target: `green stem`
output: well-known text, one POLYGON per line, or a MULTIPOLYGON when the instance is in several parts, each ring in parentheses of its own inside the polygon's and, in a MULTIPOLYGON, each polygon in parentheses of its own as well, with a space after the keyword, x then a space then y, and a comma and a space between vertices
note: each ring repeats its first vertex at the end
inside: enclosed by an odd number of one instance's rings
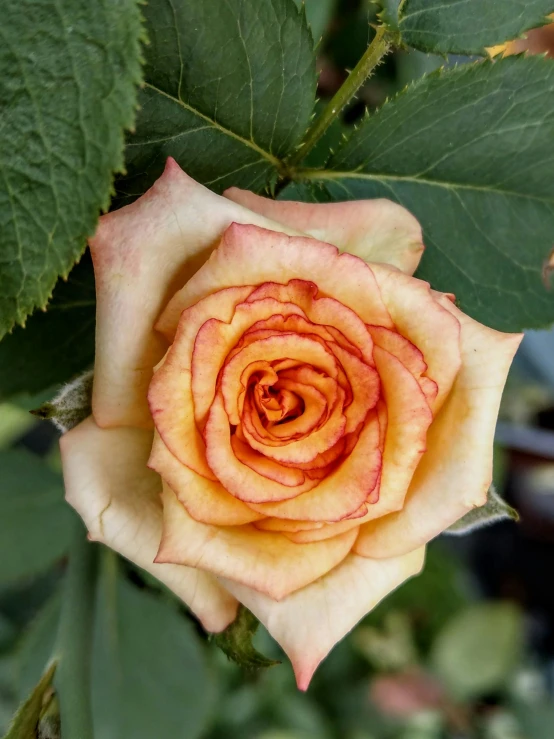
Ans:
POLYGON ((63 599, 55 657, 59 661, 54 681, 59 701, 63 735, 64 739, 94 739, 91 700, 91 664, 97 563, 97 547, 87 541, 82 523, 76 521, 64 586, 63 599))
POLYGON ((343 84, 328 104, 321 115, 316 119, 307 133, 302 144, 292 155, 286 163, 289 169, 293 168, 303 160, 323 135, 333 121, 340 113, 344 107, 353 97, 390 48, 391 42, 385 27, 377 27, 375 36, 364 54, 343 84))

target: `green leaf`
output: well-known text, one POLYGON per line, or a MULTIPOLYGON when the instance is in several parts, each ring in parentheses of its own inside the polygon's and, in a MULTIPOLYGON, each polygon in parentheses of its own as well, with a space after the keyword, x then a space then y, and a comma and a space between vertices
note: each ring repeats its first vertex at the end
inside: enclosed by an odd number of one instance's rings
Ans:
POLYGON ((63 387, 53 400, 43 404, 38 409, 30 411, 32 414, 45 420, 51 420, 62 434, 73 428, 92 413, 92 401, 93 371, 90 370, 63 387))
POLYGON ((426 52, 468 54, 486 54, 485 48, 497 45, 520 36, 526 31, 549 22, 547 14, 554 12, 554 0, 502 0, 498 3, 485 0, 404 0, 399 9, 399 28, 403 41, 410 46, 426 52))
POLYGON ((41 714, 51 699, 51 684, 56 669, 56 665, 52 664, 45 673, 29 697, 20 707, 4 739, 40 739, 38 733, 38 726, 41 714))
POLYGON ((276 177, 279 161, 298 145, 308 125, 314 104, 316 81, 313 43, 304 13, 300 12, 292 0, 209 0, 189 0, 177 3, 170 0, 151 0, 144 8, 150 45, 146 48, 145 86, 140 95, 140 109, 135 134, 129 137, 126 154, 129 177, 117 184, 120 194, 129 198, 143 193, 161 173, 166 158, 171 155, 192 177, 219 192, 232 185, 259 191, 276 177))
POLYGON ((519 521, 519 515, 516 510, 507 504, 499 495, 492 484, 488 491, 486 503, 482 506, 473 509, 448 528, 444 533, 459 535, 468 533, 501 520, 510 520, 519 521))
POLYGON ((320 41, 330 22, 336 5, 336 0, 294 0, 296 4, 299 8, 304 7, 308 24, 311 30, 313 39, 316 44, 320 41))
POLYGON ((280 662, 267 658, 254 648, 252 640, 259 626, 258 620, 248 609, 240 605, 235 620, 222 632, 210 635, 212 640, 226 655, 229 659, 245 669, 252 669, 265 668, 280 664, 280 662))
POLYGON ((437 637, 431 652, 431 664, 436 673, 457 698, 467 700, 501 688, 505 685, 517 663, 522 652, 523 636, 523 621, 521 613, 514 604, 488 602, 473 605, 462 611, 449 622, 437 637))
POLYGON ((15 669, 15 678, 17 694, 20 700, 29 693, 42 674, 52 655, 58 629, 62 602, 61 593, 56 592, 41 609, 27 628, 16 652, 15 669))
POLYGON ((99 594, 97 625, 94 648, 93 683, 93 708, 96 734, 104 739, 120 739, 127 737, 135 739, 195 739, 203 733, 213 713, 215 695, 202 648, 189 620, 179 613, 171 602, 156 598, 125 581, 113 569, 105 574, 99 594))
POLYGON ((0 400, 22 393, 36 393, 69 380, 75 375, 82 372, 91 366, 94 360, 95 332, 95 292, 94 273, 88 251, 71 272, 66 282, 60 278, 46 313, 38 311, 29 318, 25 328, 17 328, 0 342, 0 400))
POLYGON ((418 276, 429 281, 435 289, 455 293, 462 309, 478 320, 500 330, 511 331, 548 325, 554 318, 554 296, 544 285, 541 270, 553 247, 554 221, 554 178, 552 174, 552 141, 554 137, 554 65, 551 60, 538 57, 512 57, 493 62, 487 61, 433 73, 414 84, 362 123, 330 161, 327 170, 298 172, 298 184, 283 191, 286 199, 341 200, 384 197, 397 201, 413 213, 422 224, 427 248, 418 276))
POLYGON ((37 457, 22 450, 0 451, 0 468, 2 472, 0 480, 0 584, 8 583, 43 572, 67 552, 71 532, 71 524, 74 514, 64 501, 62 479, 37 457))
POLYGON ((32 309, 46 305, 59 274, 66 275, 83 250, 86 238, 94 231, 100 209, 108 208, 113 172, 123 170, 123 131, 133 125, 136 105, 136 86, 140 79, 140 51, 141 21, 136 0, 100 3, 81 0, 9 0, 3 3, 0 36, 0 104, 3 110, 0 144, 0 227, 2 234, 0 265, 0 338, 17 323, 22 324, 32 309))

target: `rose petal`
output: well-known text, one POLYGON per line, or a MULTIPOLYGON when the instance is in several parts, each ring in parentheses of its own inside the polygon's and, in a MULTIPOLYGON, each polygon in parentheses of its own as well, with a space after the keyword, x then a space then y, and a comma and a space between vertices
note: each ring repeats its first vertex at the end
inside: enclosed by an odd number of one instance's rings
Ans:
MULTIPOLYGON (((257 322, 279 313, 285 315, 302 314, 301 308, 291 303, 282 304, 272 298, 237 305, 229 322, 214 319, 206 321, 197 334, 192 355, 192 387, 194 402, 194 412, 197 423, 200 427, 204 424, 216 391, 218 375, 231 351, 250 327, 257 322)), ((262 354, 257 358, 267 360, 267 358, 262 354)))
POLYGON ((455 316, 438 301, 427 283, 407 276, 400 272, 380 265, 375 265, 374 271, 383 299, 386 304, 398 332, 406 338, 420 350, 427 365, 426 375, 438 384, 438 395, 431 405, 433 413, 437 413, 451 389, 461 363, 460 350, 460 326, 455 316))
POLYGON ((323 543, 295 544, 281 535, 259 531, 254 526, 231 527, 215 527, 200 523, 191 518, 168 486, 164 484, 163 494, 164 520, 164 530, 156 562, 176 562, 204 569, 237 582, 247 585, 275 600, 279 600, 327 573, 347 556, 355 540, 356 532, 348 532, 323 543))
POLYGON ((93 540, 100 541, 152 574, 164 583, 192 609, 207 630, 221 631, 236 617, 237 601, 208 573, 182 566, 153 563, 162 533, 162 510, 159 499, 161 479, 146 467, 152 441, 152 433, 144 430, 123 428, 101 430, 90 417, 62 437, 60 442, 67 499, 83 519, 93 540))
POLYGON ((492 457, 494 433, 500 400, 510 365, 523 335, 500 333, 484 326, 462 313, 445 297, 440 302, 461 324, 461 343, 462 365, 451 393, 427 433, 427 450, 415 472, 403 510, 363 525, 356 549, 365 556, 386 557, 401 554, 432 539, 472 508, 484 504, 492 476, 492 457))
POLYGON ((235 356, 227 363, 221 377, 221 390, 229 420, 234 425, 238 425, 240 421, 238 399, 244 387, 241 380, 244 370, 252 363, 262 359, 269 363, 284 358, 296 360, 316 368, 335 380, 338 374, 336 358, 323 342, 318 342, 316 337, 291 333, 273 335, 256 341, 239 350, 235 356))
MULTIPOLYGON (((148 390, 148 404, 156 427, 168 448, 179 461, 207 479, 216 480, 206 461, 204 442, 195 424, 192 384, 192 356, 195 340, 200 327, 210 320, 230 321, 238 304, 254 289, 248 286, 239 288, 230 288, 209 296, 181 313, 173 344, 164 359, 162 365, 157 368, 148 390)), ((170 315, 167 319, 166 326, 175 318, 170 315)))
POLYGON ((432 410, 438 393, 438 387, 437 383, 426 376, 427 366, 419 349, 407 339, 397 332, 381 327, 375 327, 367 326, 368 330, 372 337, 376 345, 384 349, 401 361, 402 363, 415 378, 420 386, 432 410))
POLYGON ((299 495, 293 499, 267 503, 249 503, 252 509, 269 516, 304 521, 325 521, 329 522, 340 521, 352 514, 375 492, 381 468, 381 453, 379 449, 379 425, 376 414, 368 419, 351 454, 314 489, 299 495))
POLYGON ((354 311, 365 323, 393 327, 392 321, 381 299, 378 287, 372 271, 361 259, 346 253, 340 254, 335 247, 309 238, 295 237, 290 238, 282 234, 252 226, 235 223, 227 229, 219 245, 205 264, 173 298, 184 308, 196 302, 203 297, 223 288, 235 285, 260 285, 265 282, 287 283, 294 279, 303 279, 308 275, 322 293, 336 299, 354 311))
POLYGON ((168 484, 193 518, 198 521, 209 524, 226 526, 247 524, 260 519, 262 515, 253 511, 245 504, 228 493, 219 482, 206 479, 184 465, 169 451, 159 436, 155 434, 148 466, 156 471, 168 484))
MULTIPOLYGON (((278 231, 290 230, 213 193, 187 176, 172 159, 168 159, 164 173, 148 192, 132 204, 102 216, 97 230, 90 244, 95 269, 97 297, 96 352, 93 398, 93 413, 100 426, 128 425, 152 427, 146 400, 147 389, 152 375, 152 369, 164 354, 167 344, 153 329, 157 317, 170 298, 205 261, 227 227, 233 222, 257 224, 278 231)), ((243 279, 232 285, 245 285, 243 279)))
MULTIPOLYGON (((218 393, 211 408, 204 432, 207 450, 207 461, 217 478, 232 495, 245 503, 288 500, 314 488, 318 483, 307 476, 302 484, 294 487, 264 477, 249 466, 243 463, 236 457, 231 444, 231 431, 228 417, 225 410, 221 393, 218 393)), ((289 471, 283 470, 283 476, 289 471)))
POLYGON ((355 625, 358 621, 372 609, 387 595, 409 578, 419 573, 423 565, 425 552, 423 547, 402 556, 389 559, 371 559, 350 555, 338 566, 318 580, 278 602, 244 585, 222 578, 223 584, 263 623, 291 660, 299 689, 306 690, 317 667, 336 643, 342 639, 355 625))
POLYGON ((423 250, 421 228, 417 220, 404 208, 388 200, 380 199, 320 204, 273 200, 233 187, 225 191, 224 196, 260 214, 336 246, 342 251, 347 251, 369 262, 383 262, 397 267, 408 274, 413 274, 418 266, 423 250))

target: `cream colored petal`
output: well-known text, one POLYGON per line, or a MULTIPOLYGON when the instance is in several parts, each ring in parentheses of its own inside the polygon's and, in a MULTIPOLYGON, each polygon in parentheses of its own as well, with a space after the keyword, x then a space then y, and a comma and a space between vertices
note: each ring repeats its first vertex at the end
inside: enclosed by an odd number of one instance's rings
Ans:
POLYGON ((67 499, 83 519, 93 540, 102 542, 152 574, 164 583, 192 609, 208 631, 221 631, 235 618, 237 605, 236 600, 208 573, 184 566, 154 563, 162 534, 161 480, 158 475, 146 467, 152 443, 152 433, 144 430, 125 428, 101 430, 90 417, 62 437, 60 442, 67 499))
POLYGON ((367 523, 362 526, 356 549, 362 556, 387 557, 400 555, 432 539, 474 507, 484 505, 492 476, 493 440, 499 405, 509 368, 522 336, 497 332, 480 324, 457 309, 447 297, 439 296, 442 306, 455 316, 461 325, 461 345, 462 365, 451 393, 429 429, 427 436, 427 449, 413 477, 404 507, 401 511, 367 523))
MULTIPOLYGON (((279 231, 289 230, 214 193, 194 181, 183 172, 174 160, 168 159, 164 173, 148 192, 132 204, 103 216, 90 245, 95 268, 97 296, 96 358, 93 397, 93 414, 101 427, 120 425, 151 427, 146 395, 153 367, 162 357, 167 347, 165 340, 153 330, 156 320, 172 295, 183 286, 205 261, 231 222, 254 224, 279 231)), ((245 285, 243 279, 235 284, 245 285)))
POLYGON ((355 255, 369 262, 380 262, 390 264, 409 274, 413 274, 418 266, 423 250, 421 227, 416 219, 404 208, 388 200, 381 199, 321 204, 271 200, 237 188, 229 188, 223 195, 229 199, 276 221, 312 236, 321 241, 333 244, 341 250, 355 255))
POLYGON ((277 600, 283 598, 327 573, 348 555, 356 538, 357 531, 349 531, 326 541, 303 544, 295 544, 280 534, 261 531, 250 525, 225 527, 210 526, 193 520, 168 486, 164 484, 163 490, 164 523, 162 540, 157 558, 161 562, 181 562, 245 584, 277 600))
POLYGON ((342 639, 364 615, 370 611, 386 596, 406 580, 419 572, 423 566, 425 551, 424 546, 400 557, 376 560, 350 555, 339 565, 322 578, 278 602, 252 589, 227 579, 221 579, 224 586, 250 610, 254 613, 284 650, 292 663, 299 689, 306 690, 317 667, 336 643, 342 639))
POLYGON ((265 282, 287 283, 291 280, 309 280, 316 284, 322 294, 335 298, 353 310, 365 323, 393 327, 393 323, 381 297, 373 271, 362 259, 347 253, 339 254, 337 247, 305 237, 289 237, 274 230, 265 230, 254 225, 242 225, 234 222, 226 231, 220 243, 203 266, 173 298, 184 309, 204 297, 222 289, 236 285, 260 285, 265 282))

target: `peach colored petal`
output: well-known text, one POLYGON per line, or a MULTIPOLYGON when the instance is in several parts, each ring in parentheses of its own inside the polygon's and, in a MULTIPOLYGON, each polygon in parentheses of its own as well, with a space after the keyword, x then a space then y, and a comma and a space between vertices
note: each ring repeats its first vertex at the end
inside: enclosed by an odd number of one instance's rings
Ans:
POLYGON ((306 690, 317 667, 333 647, 338 642, 370 611, 387 595, 409 578, 419 573, 423 565, 425 552, 424 547, 399 557, 387 559, 368 559, 351 554, 339 565, 318 580, 278 602, 244 585, 222 578, 223 585, 250 610, 254 613, 284 650, 292 662, 298 686, 302 690, 306 690))
POLYGON ((393 327, 393 323, 384 305, 372 270, 363 260, 346 253, 340 254, 335 247, 309 238, 295 237, 290 238, 282 234, 252 226, 235 223, 227 229, 219 245, 204 265, 173 298, 185 309, 203 297, 223 288, 235 285, 260 285, 265 282, 287 283, 291 280, 309 278, 325 296, 333 297, 354 311, 364 323, 393 327))
POLYGON ((276 201, 258 196, 250 192, 233 187, 224 192, 224 196, 252 210, 321 240, 335 245, 342 251, 347 251, 369 262, 382 262, 390 264, 409 274, 413 274, 418 266, 423 250, 421 228, 417 220, 404 208, 388 200, 380 199, 322 204, 314 204, 286 201, 276 201))
POLYGON ((322 521, 333 522, 342 520, 358 510, 376 490, 381 468, 381 453, 378 446, 379 438, 379 426, 376 415, 368 419, 351 454, 314 489, 300 495, 294 499, 267 503, 250 503, 251 508, 268 516, 303 521, 322 521))
MULTIPOLYGON (((200 301, 182 312, 178 321, 178 326, 173 343, 162 363, 157 369, 148 389, 148 400, 150 411, 157 429, 169 449, 181 462, 208 479, 216 480, 205 459, 205 444, 196 426, 194 415, 194 406, 192 390, 192 356, 196 336, 200 327, 210 320, 230 321, 238 304, 251 293, 253 288, 247 286, 223 290, 200 301)), ((165 326, 169 326, 175 317, 170 315, 165 326)))
POLYGON ((414 472, 426 447, 426 433, 432 421, 432 415, 426 400, 416 380, 397 358, 375 345, 374 354, 377 370, 381 379, 383 396, 387 410, 387 427, 384 446, 379 505, 371 506, 368 512, 370 518, 380 516, 392 510, 397 510, 402 505, 414 472))
POLYGON ((356 532, 349 532, 330 540, 301 545, 292 543, 281 535, 260 531, 252 526, 234 527, 214 527, 200 523, 191 518, 165 483, 163 490, 164 526, 162 540, 156 561, 179 563, 203 569, 255 589, 275 600, 279 600, 319 578, 341 562, 348 554, 355 540, 356 532))
MULTIPOLYGON (((93 413, 100 426, 128 425, 152 426, 145 397, 153 368, 164 354, 167 344, 153 329, 157 318, 169 299, 205 261, 231 222, 256 224, 267 228, 290 233, 288 229, 213 193, 187 176, 172 159, 168 159, 164 173, 148 192, 132 204, 101 217, 98 228, 90 244, 95 269, 97 297, 96 352, 93 398, 93 413)), ((244 279, 232 285, 245 285, 244 279)))
POLYGON ((170 352, 162 366, 158 368, 150 384, 148 396, 151 413, 157 431, 170 451, 180 462, 208 480, 217 480, 207 462, 205 443, 195 424, 192 394, 192 373, 180 366, 178 356, 170 352))
MULTIPOLYGON (((313 422, 321 418, 320 407, 314 404, 313 409, 316 418, 310 417, 311 405, 307 405, 305 413, 296 420, 283 426, 291 426, 306 418, 308 428, 304 436, 296 440, 273 444, 264 443, 255 427, 249 425, 250 415, 244 413, 242 430, 246 439, 254 449, 277 461, 290 466, 312 462, 317 458, 335 446, 344 435, 346 426, 346 419, 343 413, 343 404, 342 399, 344 395, 339 388, 339 399, 327 420, 317 428, 313 428, 313 422)), ((309 387, 302 396, 309 399, 309 387)))
POLYGON ((359 350, 365 362, 372 365, 372 341, 364 323, 354 311, 333 298, 323 297, 316 298, 318 291, 317 285, 303 280, 293 279, 285 285, 277 283, 264 283, 249 295, 247 302, 270 297, 283 302, 292 302, 299 306, 310 321, 326 327, 328 331, 332 331, 332 338, 350 351, 355 347, 359 350))
POLYGON ((252 286, 241 286, 237 287, 230 287, 207 296, 188 308, 180 311, 174 304, 170 303, 163 312, 155 325, 156 330, 163 334, 170 344, 177 340, 177 331, 179 327, 178 339, 182 356, 188 356, 190 363, 197 334, 203 324, 210 319, 217 319, 227 323, 231 321, 237 305, 245 301, 256 288, 252 286))
MULTIPOLYGON (((290 380, 284 379, 279 381, 272 387, 286 391, 289 387, 294 396, 302 400, 304 407, 303 413, 295 419, 281 423, 269 423, 266 429, 262 424, 258 414, 254 412, 251 401, 247 398, 242 415, 242 430, 246 439, 256 449, 280 461, 303 462, 302 458, 289 460, 289 455, 284 452, 285 447, 293 451, 299 447, 299 443, 295 444, 294 439, 309 433, 328 420, 327 406, 324 395, 315 388, 290 380)), ((342 403, 337 403, 336 406, 339 417, 342 413, 342 403)), ((337 434, 342 435, 345 423, 344 419, 337 434)), ((317 434, 322 428, 318 428, 313 434, 317 434)), ((317 455, 313 455, 306 461, 310 461, 317 455)), ((337 389, 336 398, 340 389, 337 389)))
POLYGON ((417 381, 421 388, 430 406, 433 407, 435 401, 438 393, 438 384, 426 376, 427 366, 419 349, 407 339, 397 332, 381 327, 375 327, 367 326, 368 330, 376 344, 400 360, 417 381))
POLYGON ((384 301, 394 322, 397 331, 405 337, 421 351, 428 369, 426 375, 438 384, 438 395, 431 405, 434 414, 438 411, 450 391, 460 366, 460 322, 438 301, 427 283, 405 275, 401 272, 376 264, 374 271, 384 301))
POLYGON ((472 508, 484 504, 492 475, 493 438, 501 396, 512 359, 523 335, 500 333, 484 326, 462 313, 445 297, 440 302, 461 324, 461 343, 462 365, 451 393, 427 433, 427 449, 416 471, 402 510, 364 525, 357 545, 358 552, 365 556, 386 557, 401 554, 432 539, 472 508))
MULTIPOLYGON (((218 375, 228 356, 243 335, 254 323, 278 313, 283 315, 302 314, 301 308, 291 303, 281 303, 271 298, 250 303, 242 303, 238 305, 229 321, 225 322, 214 318, 205 322, 196 335, 192 357, 192 389, 194 401, 194 414, 199 427, 204 424, 211 404, 215 395, 218 375)), ((263 354, 253 358, 269 360, 263 354)))
POLYGON ((337 377, 337 363, 334 356, 323 343, 316 341, 315 337, 290 333, 282 333, 263 338, 252 343, 239 350, 235 356, 228 362, 221 376, 221 391, 225 402, 225 406, 230 422, 234 425, 238 425, 240 421, 238 399, 243 389, 241 378, 246 367, 256 361, 262 359, 269 363, 275 361, 286 358, 295 360, 317 368, 333 379, 337 377))
POLYGON ((231 444, 231 433, 229 419, 225 411, 222 396, 219 392, 211 407, 204 433, 207 450, 207 460, 212 470, 225 489, 238 499, 250 504, 254 502, 281 501, 288 500, 314 488, 317 482, 307 477, 301 485, 292 487, 263 476, 250 467, 240 461, 236 457, 231 444))
POLYGON ((98 428, 91 416, 61 437, 60 443, 67 500, 83 519, 93 540, 100 541, 152 574, 165 584, 190 607, 208 630, 221 631, 235 618, 237 602, 210 574, 184 566, 154 563, 162 532, 162 510, 159 499, 161 479, 146 467, 152 441, 152 433, 144 430, 124 428, 106 430, 98 428))
POLYGON ((235 498, 225 490, 219 482, 206 479, 184 465, 169 451, 159 436, 155 434, 152 450, 148 462, 149 467, 157 472, 168 484, 193 518, 204 523, 223 526, 241 525, 260 520, 261 514, 254 512, 245 504, 235 498))
POLYGON ((352 433, 365 418, 368 412, 375 407, 380 395, 380 383, 379 376, 373 366, 369 366, 337 344, 328 344, 339 361, 347 377, 353 395, 351 405, 345 410, 346 424, 345 433, 352 433))
POLYGON ((243 442, 235 435, 231 437, 231 445, 234 453, 238 461, 247 466, 260 475, 288 487, 298 487, 304 483, 306 476, 301 470, 285 467, 274 460, 267 457, 254 450, 247 444, 243 442))

